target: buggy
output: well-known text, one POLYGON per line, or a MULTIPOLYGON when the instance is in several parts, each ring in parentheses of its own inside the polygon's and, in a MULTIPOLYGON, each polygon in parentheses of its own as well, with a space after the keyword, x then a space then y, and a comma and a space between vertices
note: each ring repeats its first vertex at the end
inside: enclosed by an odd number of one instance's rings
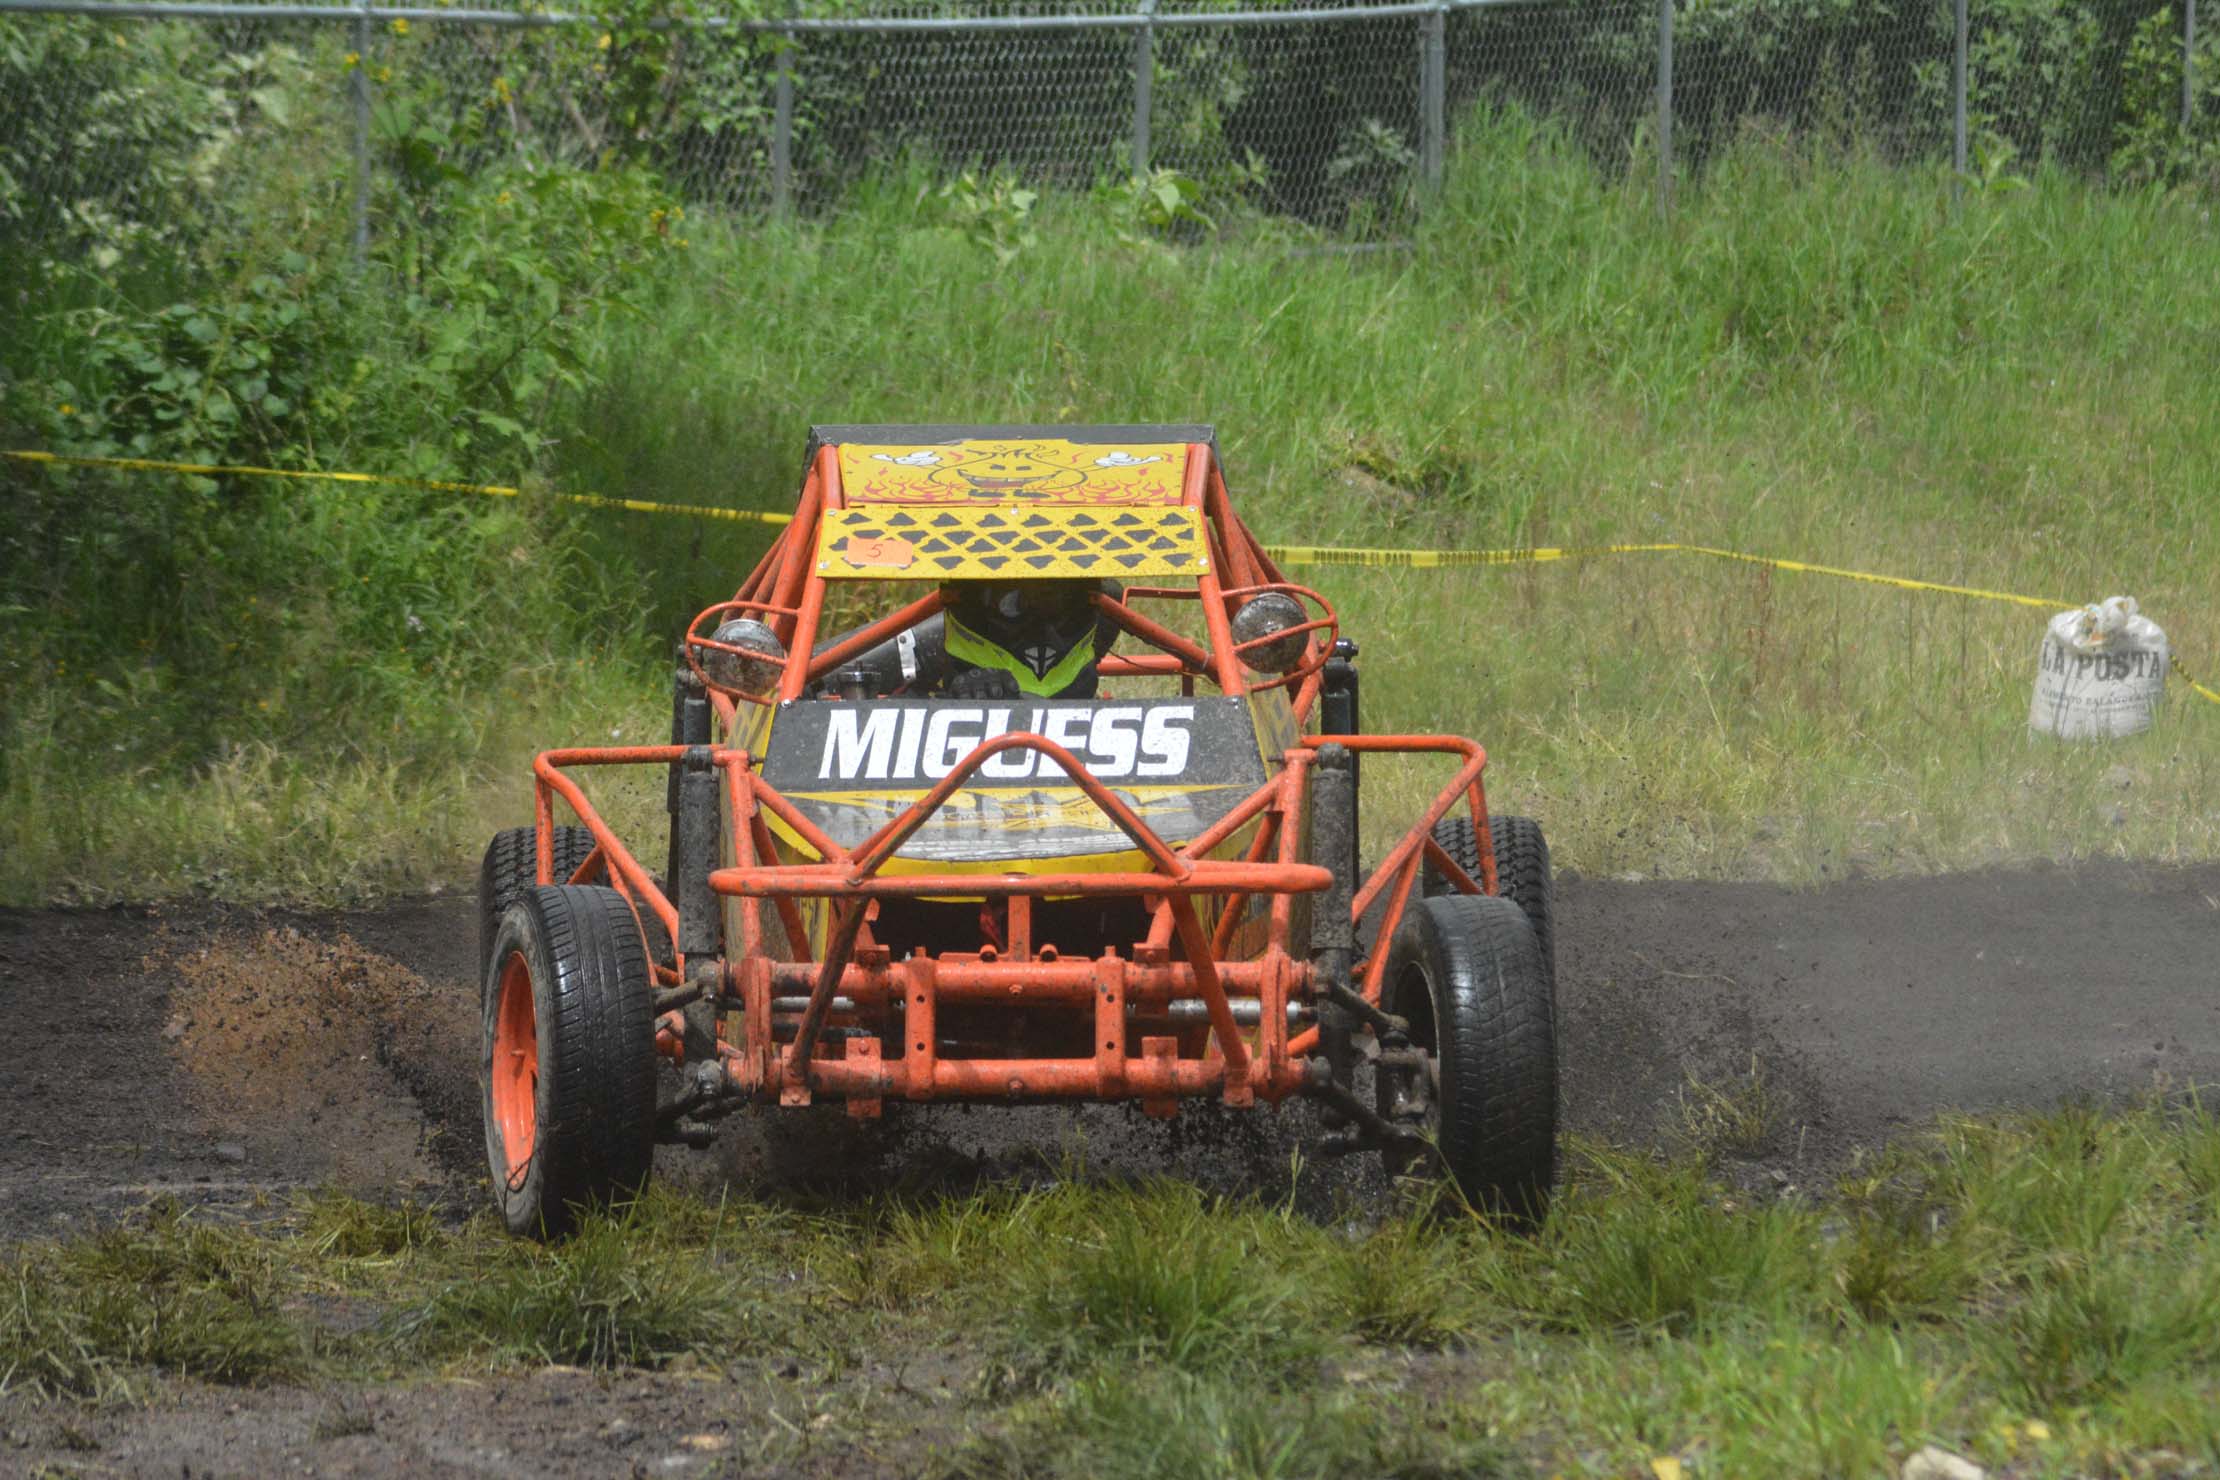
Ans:
POLYGON ((840 1103, 863 1119, 903 1102, 1120 1101, 1160 1118, 1201 1097, 1239 1108, 1312 1098, 1324 1151, 1379 1153, 1394 1176, 1445 1176, 1476 1209, 1519 1221, 1541 1216, 1556 1176, 1557 1069, 1548 850, 1536 823, 1488 813, 1482 747, 1467 738, 1362 732, 1356 653, 1325 596, 1288 580, 1233 510, 1209 426, 1051 426, 816 426, 794 515, 735 593, 698 614, 679 645, 669 745, 554 748, 534 760, 535 823, 494 837, 479 879, 485 1134, 492 1184, 511 1230, 546 1237, 645 1184, 657 1143, 708 1144, 716 1120, 738 1109, 840 1103), (1050 594, 1092 624, 1077 648, 1018 649, 1017 686, 983 671, 961 604, 980 591, 1050 594), (658 876, 595 809, 587 779, 611 765, 667 768, 668 847, 658 876), (1367 869, 1360 866, 1358 769, 1433 756, 1450 774, 1367 869))

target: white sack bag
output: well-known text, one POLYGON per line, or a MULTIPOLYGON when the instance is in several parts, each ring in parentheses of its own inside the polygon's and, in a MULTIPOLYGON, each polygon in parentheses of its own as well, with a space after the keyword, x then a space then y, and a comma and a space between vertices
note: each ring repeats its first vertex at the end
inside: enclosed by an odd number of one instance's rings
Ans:
POLYGON ((2033 730, 2071 740, 2120 738, 2150 729, 2163 696, 2168 660, 2167 637, 2155 622, 2141 615, 2133 597, 2117 596, 2052 618, 2040 645, 2029 722, 2033 730))

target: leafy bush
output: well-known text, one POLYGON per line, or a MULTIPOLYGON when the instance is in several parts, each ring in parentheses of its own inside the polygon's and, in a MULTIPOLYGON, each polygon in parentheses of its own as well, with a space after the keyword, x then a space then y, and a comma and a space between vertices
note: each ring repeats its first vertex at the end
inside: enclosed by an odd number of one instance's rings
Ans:
MULTIPOLYGON (((40 289, 0 308, 0 435, 9 445, 220 466, 369 467, 426 479, 525 482, 552 441, 561 403, 592 379, 594 349, 610 316, 636 310, 656 263, 687 247, 685 212, 641 166, 531 156, 499 107, 443 114, 423 102, 440 84, 382 62, 384 96, 373 127, 383 227, 358 263, 345 212, 350 166, 332 134, 334 81, 363 61, 325 46, 210 56, 214 31, 166 23, 113 34, 132 41, 102 49, 65 27, 0 56, 28 82, 66 65, 90 65, 164 166, 127 157, 154 226, 103 209, 70 207, 58 238, 96 244, 90 267, 59 251, 32 264, 40 289), (169 86, 173 71, 203 78, 193 89, 169 86)), ((627 605, 575 557, 568 521, 530 507, 401 489, 210 476, 110 475, 9 466, 0 532, 11 688, 66 687, 68 702, 15 710, 13 725, 39 711, 51 739, 82 747, 129 723, 134 764, 203 766, 248 743, 331 744, 356 757, 445 755, 470 742, 456 693, 509 671, 521 650, 602 627, 595 615, 627 605)), ((0 130, 0 168, 48 168, 32 119, 0 130)))
POLYGON ((184 239, 221 190, 229 150, 211 145, 252 132, 258 112, 286 108, 264 74, 290 74, 300 66, 297 54, 279 47, 226 56, 211 27, 189 25, 121 26, 78 16, 0 15, 0 93, 9 103, 0 121, 0 243, 13 256, 44 250, 84 252, 102 269, 114 266, 128 250, 184 239))
POLYGON ((2126 182, 2193 182, 2220 189, 2220 25, 2202 24, 2198 28, 2190 125, 2185 131, 2181 114, 2182 50, 2181 21, 2171 5, 2147 17, 2134 31, 2122 66, 2121 101, 2110 168, 2115 177, 2126 182))
POLYGON ((969 170, 940 187, 935 196, 942 222, 962 233, 969 240, 990 252, 1003 266, 1037 245, 1038 237, 1030 222, 1038 191, 1018 185, 1009 171, 997 171, 984 180, 969 170))
POLYGON ((1098 184, 1093 195, 1097 205, 1110 215, 1121 239, 1132 245, 1158 239, 1194 239, 1217 228, 1215 220, 1203 210, 1205 191, 1202 183, 1179 171, 1161 167, 1148 172, 1098 184))

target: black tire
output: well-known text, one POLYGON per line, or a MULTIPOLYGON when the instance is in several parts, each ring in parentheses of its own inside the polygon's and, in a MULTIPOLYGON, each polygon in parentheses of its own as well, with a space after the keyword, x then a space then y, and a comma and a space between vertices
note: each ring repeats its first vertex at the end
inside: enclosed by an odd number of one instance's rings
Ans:
MULTIPOLYGON (((1557 1171, 1558 1067, 1553 987, 1525 914, 1507 898, 1452 894, 1412 902, 1390 947, 1383 995, 1388 1010, 1409 1020, 1413 1044, 1431 1055, 1435 1073, 1425 1095, 1439 1165, 1474 1208, 1520 1224, 1538 1223, 1546 1213, 1557 1171)), ((1390 1175, 1416 1171, 1427 1152, 1388 1153, 1390 1175)), ((1377 1075, 1380 1109, 1389 1114, 1395 1091, 1384 1066, 1377 1075)))
MULTIPOLYGON (((1492 815, 1489 822, 1500 896, 1512 899, 1526 916, 1540 947, 1544 963, 1552 984, 1556 980, 1552 915, 1553 880, 1549 849, 1540 824, 1531 818, 1492 815)), ((1433 828, 1435 841, 1477 882, 1482 878, 1477 833, 1470 817, 1445 817, 1433 828)), ((1454 892, 1448 882, 1429 866, 1425 872, 1422 892, 1430 898, 1454 892)))
POLYGON ((497 1200, 510 1232, 552 1239, 570 1230, 582 1208, 624 1200, 644 1186, 652 1166, 656 1108, 656 1059, 652 987, 643 942, 629 906, 615 891, 597 886, 534 886, 519 898, 500 919, 484 980, 481 1085, 488 1162, 497 1200), (532 1045, 529 1064, 503 1042, 532 1045))
MULTIPOLYGON (((527 891, 536 886, 536 829, 527 827, 502 830, 493 837, 483 856, 478 883, 480 976, 484 975, 491 958, 494 936, 509 908, 527 891)), ((594 838, 586 828, 575 826, 556 826, 553 831, 553 878, 557 885, 566 882, 593 850, 594 838)))

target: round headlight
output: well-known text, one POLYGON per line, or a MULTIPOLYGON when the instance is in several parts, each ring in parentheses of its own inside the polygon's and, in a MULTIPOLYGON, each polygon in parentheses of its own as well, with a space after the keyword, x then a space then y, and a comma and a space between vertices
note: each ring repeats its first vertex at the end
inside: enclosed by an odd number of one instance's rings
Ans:
POLYGON ((782 643, 768 626, 755 618, 730 618, 715 629, 710 640, 745 650, 737 654, 706 648, 702 654, 702 669, 709 679, 719 686, 752 696, 766 694, 776 689, 787 656, 782 643))
POLYGON ((1292 671, 1301 661, 1308 646, 1310 633, 1296 630, 1309 620, 1302 602, 1284 591, 1266 591, 1246 601, 1236 610, 1230 626, 1236 647, 1253 642, 1257 644, 1241 651, 1243 662, 1254 670, 1283 674, 1292 671), (1275 641, 1258 640, 1285 633, 1275 641))

